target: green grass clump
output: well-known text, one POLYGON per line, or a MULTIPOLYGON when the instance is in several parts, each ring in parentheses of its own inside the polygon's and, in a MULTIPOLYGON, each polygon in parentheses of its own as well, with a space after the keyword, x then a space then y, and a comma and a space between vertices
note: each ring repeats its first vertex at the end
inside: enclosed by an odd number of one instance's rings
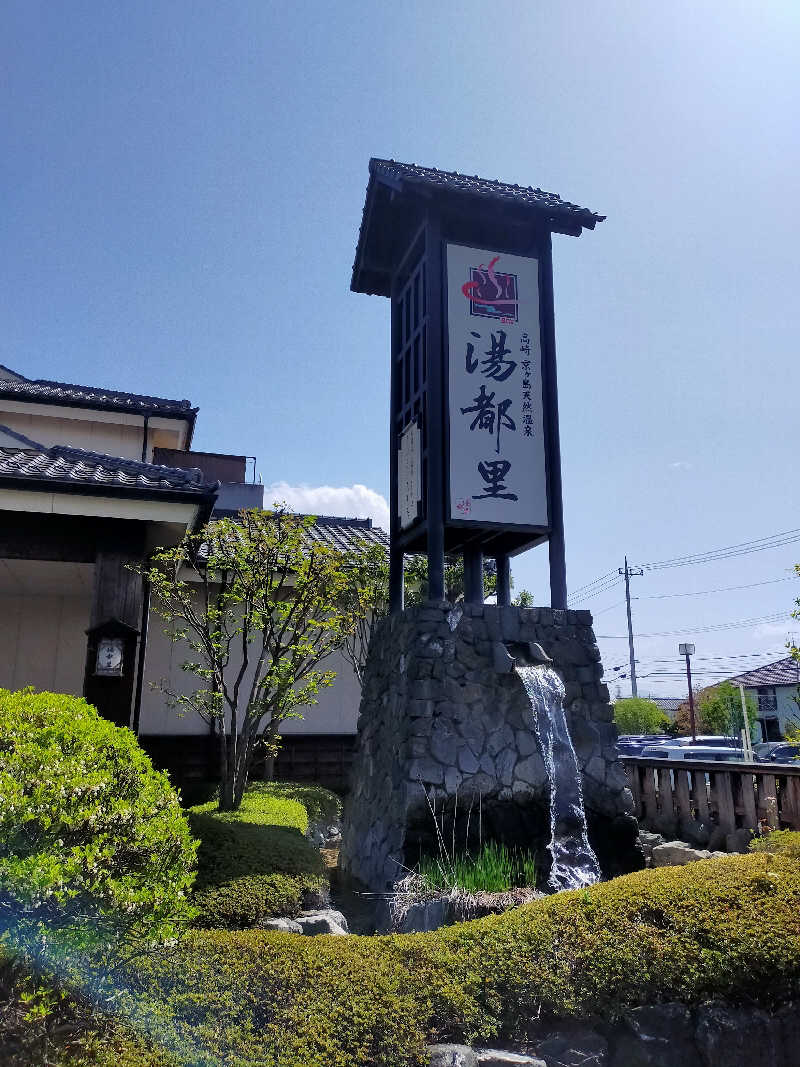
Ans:
POLYGON ((800 860, 800 832, 796 831, 782 830, 784 831, 774 831, 752 841, 749 847, 752 852, 782 855, 795 860, 800 860))
POLYGON ((488 841, 476 855, 466 852, 452 856, 443 854, 438 857, 423 857, 418 865, 417 872, 427 888, 435 892, 445 892, 458 889, 468 892, 505 892, 515 887, 534 887, 536 876, 534 855, 525 850, 509 849, 502 843, 488 841))
POLYGON ((749 855, 639 872, 579 891, 558 894, 505 913, 419 935, 307 939, 258 931, 192 931, 170 957, 153 958, 137 967, 129 1009, 179 1062, 204 1067, 224 1062, 246 1067, 415 1067, 424 1063, 424 1044, 443 1037, 480 1043, 521 1037, 531 1019, 598 1016, 611 1020, 635 1005, 672 1001, 694 1004, 707 999, 760 1004, 772 1009, 800 994, 800 869, 785 857, 749 855))
POLYGON ((248 788, 239 809, 234 812, 218 812, 215 801, 191 808, 188 813, 191 829, 200 839, 197 877, 193 902, 199 910, 195 925, 205 927, 242 928, 255 925, 268 916, 294 916, 301 910, 303 895, 328 887, 324 864, 320 853, 305 836, 309 818, 309 810, 299 798, 303 788, 260 783, 248 788))
POLYGON ((219 811, 217 798, 189 809, 192 817, 210 815, 221 823, 244 823, 252 825, 282 826, 296 829, 303 835, 308 829, 309 815, 306 806, 300 801, 284 794, 279 794, 263 786, 249 786, 243 796, 240 808, 236 811, 224 812, 219 811))

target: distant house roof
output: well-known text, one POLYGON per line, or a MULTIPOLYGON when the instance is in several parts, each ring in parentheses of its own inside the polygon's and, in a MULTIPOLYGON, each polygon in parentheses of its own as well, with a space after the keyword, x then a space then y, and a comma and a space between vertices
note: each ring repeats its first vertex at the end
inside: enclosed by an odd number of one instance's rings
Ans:
POLYGON ((737 676, 730 679, 734 683, 748 687, 789 685, 796 686, 800 685, 800 661, 789 656, 782 659, 737 676))
POLYGON ((314 524, 309 527, 306 536, 311 544, 324 544, 343 551, 350 551, 362 544, 369 546, 376 544, 388 549, 390 536, 379 527, 374 527, 371 519, 347 518, 332 516, 317 516, 314 524))
POLYGON ((128 412, 171 418, 182 418, 193 424, 198 410, 187 399, 177 400, 102 388, 77 385, 41 379, 29 379, 10 369, 0 365, 0 397, 47 404, 128 412))
POLYGON ((0 426, 0 433, 4 439, 12 438, 19 441, 19 447, 7 446, 0 447, 0 485, 7 487, 10 483, 27 488, 113 489, 146 493, 177 492, 211 496, 217 485, 206 482, 200 469, 171 468, 103 454, 63 445, 43 446, 4 426, 0 426))
POLYGON ((606 217, 562 199, 559 195, 529 186, 524 186, 411 164, 390 160, 372 158, 369 163, 370 178, 367 190, 351 284, 353 291, 388 296, 389 282, 386 270, 385 230, 393 194, 417 191, 425 195, 437 195, 460 200, 465 205, 489 201, 517 208, 546 223, 552 231, 579 235, 584 227, 591 229, 606 217))
POLYGON ((674 714, 680 709, 681 705, 685 702, 686 698, 676 697, 665 697, 651 696, 646 698, 657 704, 661 710, 668 714, 674 714))

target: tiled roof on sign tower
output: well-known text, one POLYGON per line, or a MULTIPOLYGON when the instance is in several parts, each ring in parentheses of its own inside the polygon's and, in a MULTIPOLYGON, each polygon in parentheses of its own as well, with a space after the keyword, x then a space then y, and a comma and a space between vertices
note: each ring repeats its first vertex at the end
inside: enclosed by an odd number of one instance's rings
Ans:
POLYGON ((585 229, 592 229, 606 217, 537 187, 520 185, 391 160, 372 158, 369 163, 370 177, 363 210, 350 289, 356 292, 388 296, 393 265, 399 250, 396 242, 410 237, 424 216, 424 204, 432 199, 467 216, 493 209, 501 214, 511 212, 518 221, 543 226, 551 231, 577 236, 585 229))
POLYGON ((387 160, 373 158, 370 162, 370 173, 383 174, 390 178, 437 187, 450 191, 517 202, 551 213, 573 216, 583 226, 593 229, 597 222, 603 221, 606 217, 562 199, 559 195, 536 188, 503 182, 498 179, 484 179, 476 175, 471 177, 457 172, 387 160))

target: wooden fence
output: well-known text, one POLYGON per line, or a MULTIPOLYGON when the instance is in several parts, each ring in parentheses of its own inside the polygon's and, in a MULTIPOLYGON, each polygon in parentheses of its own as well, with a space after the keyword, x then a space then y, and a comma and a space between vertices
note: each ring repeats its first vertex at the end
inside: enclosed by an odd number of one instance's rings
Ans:
POLYGON ((758 830, 759 825, 773 829, 800 829, 800 766, 781 766, 759 763, 727 763, 657 759, 637 757, 623 757, 622 762, 625 767, 633 796, 636 816, 644 829, 701 843, 709 842, 717 829, 726 835, 738 829, 758 830))

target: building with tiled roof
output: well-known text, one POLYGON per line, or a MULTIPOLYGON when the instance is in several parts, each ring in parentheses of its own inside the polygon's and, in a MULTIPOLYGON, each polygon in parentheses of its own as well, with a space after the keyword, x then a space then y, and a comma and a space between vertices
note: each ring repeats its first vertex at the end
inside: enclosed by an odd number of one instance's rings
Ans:
POLYGON ((764 740, 778 740, 785 736, 787 729, 796 729, 800 724, 800 660, 788 656, 781 659, 736 676, 730 679, 735 685, 741 685, 752 694, 758 705, 758 716, 764 740))
MULTIPOLYGON (((176 543, 187 532, 216 517, 236 515, 242 507, 263 507, 263 486, 246 477, 248 457, 190 450, 197 410, 188 400, 171 400, 149 395, 33 379, 0 365, 0 688, 28 687, 83 695, 111 720, 132 727, 157 762, 182 778, 189 774, 205 778, 214 773, 213 745, 206 722, 174 712, 154 683, 166 678, 177 691, 190 691, 196 680, 179 668, 186 656, 163 632, 163 620, 150 617, 147 589, 137 569, 154 548, 176 543)), ((328 665, 338 673, 335 685, 323 690, 309 719, 288 720, 282 758, 292 776, 310 775, 330 785, 343 785, 356 727, 360 692, 352 667, 342 655, 328 665)), ((350 552, 364 545, 388 546, 388 536, 368 519, 321 516, 306 530, 307 541, 350 552)))

